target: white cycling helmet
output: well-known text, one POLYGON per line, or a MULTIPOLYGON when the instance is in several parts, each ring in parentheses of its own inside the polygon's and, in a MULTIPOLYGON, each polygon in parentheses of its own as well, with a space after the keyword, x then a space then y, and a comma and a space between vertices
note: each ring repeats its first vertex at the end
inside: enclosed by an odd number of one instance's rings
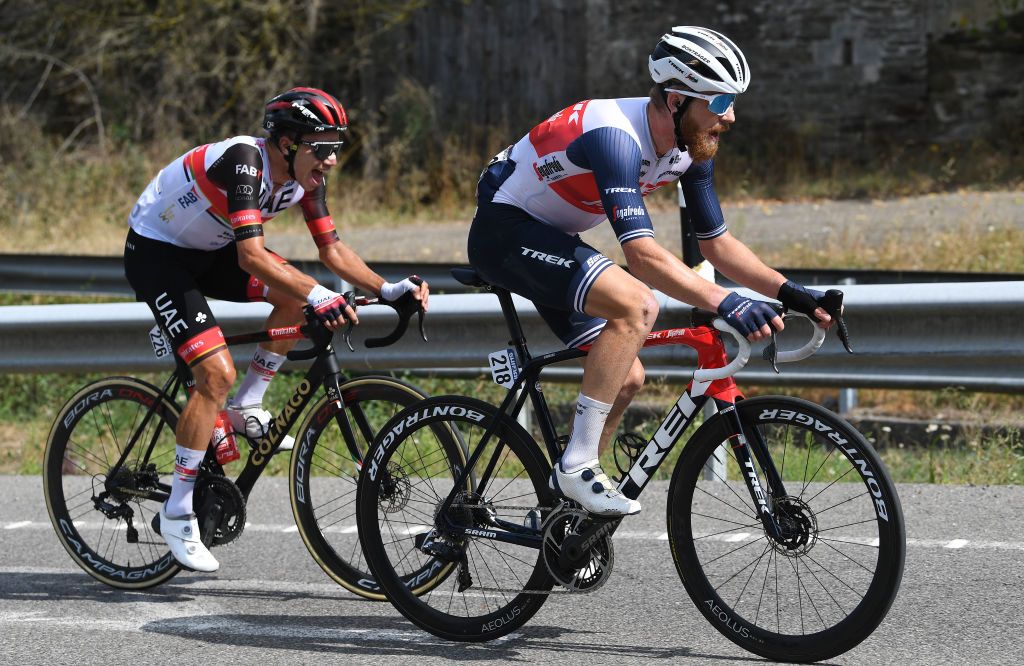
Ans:
POLYGON ((649 59, 649 69, 654 82, 661 83, 671 80, 679 80, 696 92, 741 94, 747 89, 750 78, 747 62, 741 50, 730 40, 720 33, 706 28, 691 26, 677 26, 662 37, 649 59))

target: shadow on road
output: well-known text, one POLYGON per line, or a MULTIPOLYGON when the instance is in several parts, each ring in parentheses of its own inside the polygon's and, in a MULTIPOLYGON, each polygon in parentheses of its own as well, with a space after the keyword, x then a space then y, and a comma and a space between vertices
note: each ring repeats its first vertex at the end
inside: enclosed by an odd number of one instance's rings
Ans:
POLYGON ((321 616, 260 616, 239 614, 183 617, 149 623, 140 628, 145 631, 220 644, 288 651, 357 655, 439 657, 455 661, 534 661, 529 652, 541 651, 599 655, 603 657, 627 657, 662 660, 683 657, 700 657, 685 647, 659 647, 605 643, 598 634, 559 627, 538 625, 528 626, 509 636, 489 643, 456 643, 446 641, 419 630, 402 618, 358 615, 321 616))

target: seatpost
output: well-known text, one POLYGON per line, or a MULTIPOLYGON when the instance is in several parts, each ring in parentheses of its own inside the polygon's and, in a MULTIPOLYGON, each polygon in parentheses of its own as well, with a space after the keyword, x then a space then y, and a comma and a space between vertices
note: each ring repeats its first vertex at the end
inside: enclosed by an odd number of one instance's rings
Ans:
POLYGON ((514 345, 519 354, 521 363, 525 364, 530 358, 521 324, 514 306, 511 292, 504 289, 494 289, 494 293, 498 296, 500 305, 511 337, 510 344, 514 345))

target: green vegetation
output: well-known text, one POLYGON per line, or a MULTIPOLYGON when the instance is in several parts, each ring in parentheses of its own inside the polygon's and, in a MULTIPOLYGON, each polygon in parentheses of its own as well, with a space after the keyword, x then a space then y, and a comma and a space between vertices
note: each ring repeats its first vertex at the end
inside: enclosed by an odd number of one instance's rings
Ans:
MULTIPOLYGON (((1024 397, 974 393, 960 391, 930 392, 864 390, 860 395, 863 413, 879 410, 968 423, 956 438, 936 427, 933 439, 927 446, 913 446, 891 441, 866 428, 865 435, 879 443, 881 456, 898 482, 927 483, 1024 484, 1024 426, 1018 414, 1024 413, 1024 397), (993 434, 982 435, 981 420, 1007 423, 1005 428, 993 434)), ((42 454, 51 422, 68 397, 84 384, 99 379, 102 375, 0 375, 0 473, 40 474, 42 454)), ((677 397, 680 387, 657 383, 644 390, 638 402, 647 418, 626 415, 630 430, 649 439, 663 415, 677 397)), ((468 380, 407 377, 432 395, 451 393, 474 396, 498 405, 505 391, 484 379, 468 380)), ((575 385, 547 384, 545 394, 554 411, 567 415, 579 389, 575 385)), ((272 409, 289 398, 296 375, 285 375, 272 382, 265 405, 272 409)), ((834 402, 834 392, 821 389, 755 391, 746 391, 750 397, 759 393, 785 393, 824 403, 834 402)), ((668 479, 682 447, 675 447, 656 477, 668 479)), ((273 461, 267 471, 272 474, 287 474, 287 460, 282 457, 273 461)), ((602 453, 602 462, 611 474, 616 470, 613 450, 602 453)), ((160 385, 166 377, 159 375, 141 375, 144 380, 160 385)))

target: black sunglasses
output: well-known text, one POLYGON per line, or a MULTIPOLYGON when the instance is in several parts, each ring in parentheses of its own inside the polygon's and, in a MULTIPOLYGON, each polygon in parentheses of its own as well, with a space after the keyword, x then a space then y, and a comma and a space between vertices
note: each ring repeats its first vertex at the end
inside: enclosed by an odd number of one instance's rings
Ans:
POLYGON ((318 160, 324 161, 330 158, 330 156, 340 152, 341 147, 344 145, 344 141, 330 142, 312 142, 300 140, 296 143, 298 143, 310 146, 313 153, 318 160))

